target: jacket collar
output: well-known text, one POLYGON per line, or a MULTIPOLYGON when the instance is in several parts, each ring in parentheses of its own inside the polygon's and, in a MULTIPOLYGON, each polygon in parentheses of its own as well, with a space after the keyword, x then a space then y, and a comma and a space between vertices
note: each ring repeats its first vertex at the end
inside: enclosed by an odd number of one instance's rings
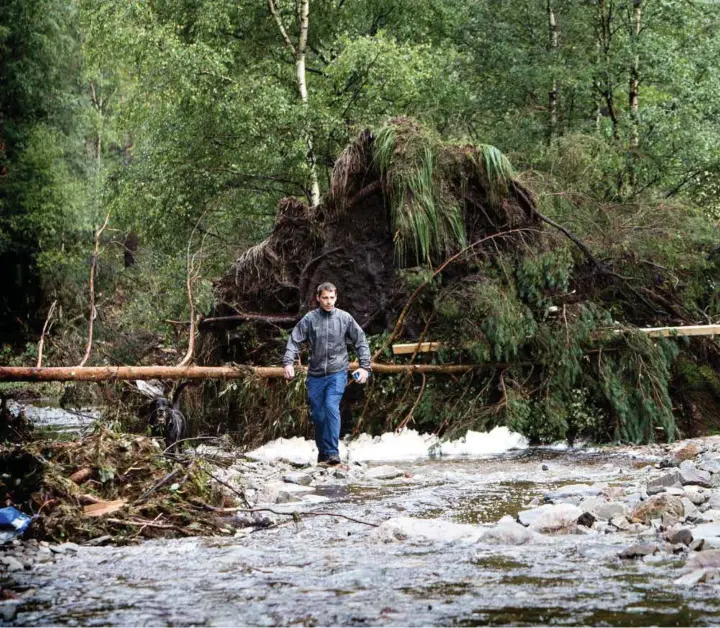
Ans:
POLYGON ((333 316, 337 310, 336 306, 330 311, 329 312, 325 311, 322 307, 318 307, 317 309, 322 316, 333 316))

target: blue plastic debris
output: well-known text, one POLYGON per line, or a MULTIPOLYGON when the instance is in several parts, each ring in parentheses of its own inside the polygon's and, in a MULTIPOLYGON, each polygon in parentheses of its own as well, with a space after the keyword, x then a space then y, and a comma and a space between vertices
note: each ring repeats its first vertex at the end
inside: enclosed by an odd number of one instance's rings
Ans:
POLYGON ((33 518, 12 507, 0 508, 0 544, 5 544, 23 533, 27 529, 33 518))

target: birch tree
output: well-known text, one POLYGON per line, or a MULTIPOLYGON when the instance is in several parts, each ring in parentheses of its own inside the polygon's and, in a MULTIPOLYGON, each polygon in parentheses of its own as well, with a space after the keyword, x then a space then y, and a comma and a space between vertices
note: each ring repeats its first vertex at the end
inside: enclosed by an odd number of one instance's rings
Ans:
MULTIPOLYGON (((268 7, 277 25, 284 42, 294 59, 295 63, 297 85, 300 98, 305 108, 309 108, 306 72, 306 57, 309 23, 309 0, 300 0, 298 7, 298 36, 297 45, 293 44, 278 9, 278 0, 268 0, 268 7)), ((316 206, 320 199, 320 194, 313 140, 311 129, 305 128, 305 140, 307 144, 307 160, 309 169, 310 183, 309 199, 312 206, 316 206)))

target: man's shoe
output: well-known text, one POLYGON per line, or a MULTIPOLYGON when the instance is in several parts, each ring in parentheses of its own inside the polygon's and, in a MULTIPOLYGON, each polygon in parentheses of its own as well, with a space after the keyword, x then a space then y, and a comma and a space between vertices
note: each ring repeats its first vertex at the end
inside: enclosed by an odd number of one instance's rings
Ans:
POLYGON ((337 466, 343 463, 338 455, 331 455, 327 458, 327 462, 326 460, 328 466, 337 466))

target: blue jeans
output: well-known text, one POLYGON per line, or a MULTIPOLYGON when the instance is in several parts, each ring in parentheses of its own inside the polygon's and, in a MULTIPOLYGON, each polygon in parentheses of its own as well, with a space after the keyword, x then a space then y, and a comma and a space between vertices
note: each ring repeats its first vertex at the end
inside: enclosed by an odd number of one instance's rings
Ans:
POLYGON ((340 403, 345 390, 347 379, 347 372, 343 371, 325 376, 316 377, 312 376, 307 376, 307 387, 312 417, 315 428, 315 437, 320 459, 326 459, 332 455, 339 455, 339 441, 341 420, 340 415, 340 403))

